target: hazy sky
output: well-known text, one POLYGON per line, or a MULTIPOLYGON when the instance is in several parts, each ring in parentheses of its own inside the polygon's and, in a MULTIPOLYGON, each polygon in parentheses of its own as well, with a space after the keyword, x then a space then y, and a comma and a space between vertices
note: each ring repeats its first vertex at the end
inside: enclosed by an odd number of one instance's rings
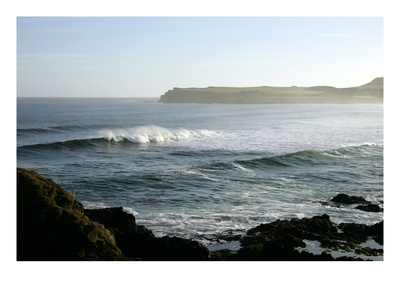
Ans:
POLYGON ((49 96, 158 97, 174 87, 241 86, 296 86, 329 85, 339 87, 347 87, 361 85, 383 75, 383 18, 379 17, 164 17, 115 17, 111 18, 93 17, 57 17, 33 18, 19 17, 17 21, 17 96, 49 96))

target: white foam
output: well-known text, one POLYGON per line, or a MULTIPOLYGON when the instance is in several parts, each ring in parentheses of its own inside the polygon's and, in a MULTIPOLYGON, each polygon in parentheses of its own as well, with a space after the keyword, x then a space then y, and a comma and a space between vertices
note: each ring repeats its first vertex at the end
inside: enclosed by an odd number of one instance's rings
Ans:
POLYGON ((254 173, 254 171, 248 169, 237 163, 233 163, 232 161, 231 165, 232 163, 232 166, 241 171, 243 171, 249 173, 254 173))
POLYGON ((81 202, 85 209, 98 209, 105 208, 108 206, 103 202, 96 202, 86 201, 78 200, 81 202))
POLYGON ((131 214, 135 216, 139 215, 139 213, 132 208, 128 207, 123 207, 123 210, 126 211, 126 212, 131 214))
POLYGON ((197 171, 185 170, 181 170, 179 171, 185 174, 187 174, 199 176, 203 177, 205 179, 212 181, 216 181, 216 182, 220 181, 220 180, 212 178, 209 177, 202 173, 197 171))
POLYGON ((118 142, 122 141, 127 140, 133 143, 160 143, 174 141, 184 140, 192 138, 200 138, 218 136, 219 134, 213 131, 205 130, 204 129, 191 131, 184 128, 170 129, 154 125, 149 125, 147 126, 142 126, 130 128, 110 129, 101 130, 98 134, 105 139, 109 141, 113 141, 118 142))

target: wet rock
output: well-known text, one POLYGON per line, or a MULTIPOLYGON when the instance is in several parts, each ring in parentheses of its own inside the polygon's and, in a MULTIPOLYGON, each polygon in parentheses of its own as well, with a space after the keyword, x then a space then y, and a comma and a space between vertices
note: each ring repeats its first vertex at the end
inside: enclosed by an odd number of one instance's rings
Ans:
POLYGON ((333 202, 344 204, 370 204, 370 202, 361 197, 354 196, 350 196, 346 194, 339 194, 330 200, 333 202))
MULTIPOLYGON (((378 204, 373 203, 369 201, 368 201, 362 197, 352 196, 350 196, 346 194, 339 194, 333 198, 328 202, 323 202, 325 201, 319 202, 324 205, 328 205, 334 207, 340 207, 343 205, 349 205, 360 204, 353 208, 361 210, 368 212, 382 212, 383 208, 378 204)), ((379 202, 383 203, 382 201, 379 202)))
POLYGON ((379 205, 375 204, 368 204, 366 205, 359 205, 355 207, 357 209, 369 212, 381 212, 384 210, 379 205))
POLYGON ((365 242, 369 238, 367 237, 372 237, 378 244, 383 245, 383 221, 380 222, 373 225, 358 224, 352 223, 342 223, 337 226, 343 231, 340 236, 345 240, 357 243, 365 242))
POLYGON ((317 216, 310 218, 304 218, 302 219, 294 218, 289 221, 287 220, 278 220, 271 223, 262 224, 248 231, 248 234, 253 235, 257 233, 261 233, 269 238, 273 237, 277 237, 286 234, 290 234, 298 238, 307 239, 318 239, 319 236, 322 235, 329 237, 336 237, 338 233, 337 227, 330 219, 328 215, 325 214, 321 216, 317 216))
POLYGON ((228 249, 220 249, 222 250, 212 251, 211 254, 210 259, 213 261, 233 261, 237 259, 237 253, 232 251, 228 249))
MULTIPOLYGON (((324 251, 319 255, 300 250, 305 247, 304 239, 320 241, 322 248, 338 251, 352 252, 356 249, 364 249, 359 244, 364 242, 369 237, 379 239, 383 234, 383 222, 378 223, 370 226, 363 224, 348 223, 337 226, 330 219, 328 215, 323 215, 310 218, 283 220, 279 220, 269 223, 262 224, 248 231, 241 243, 242 247, 238 252, 235 260, 275 260, 282 261, 299 260, 297 261, 335 260, 332 256, 324 251), (338 228, 343 231, 339 232, 338 228)), ((372 255, 382 255, 382 251, 375 249, 358 250, 359 253, 367 251, 372 255)), ((339 260, 363 260, 342 256, 339 260)))
POLYGON ((306 246, 303 239, 319 240, 322 235, 326 238, 338 237, 338 230, 335 224, 331 222, 328 215, 323 215, 310 218, 299 219, 295 218, 290 220, 278 220, 270 223, 262 224, 248 231, 248 235, 243 238, 242 247, 238 253, 238 259, 245 260, 278 260, 282 261, 293 260, 333 260, 332 256, 326 253, 317 255, 303 251, 301 253, 298 249, 306 246))
POLYGON ((151 231, 145 227, 136 224, 134 216, 123 211, 123 207, 112 207, 114 208, 94 209, 85 209, 85 214, 92 219, 101 223, 115 235, 115 239, 118 246, 126 256, 143 260, 162 261, 181 261, 208 260, 210 257, 210 252, 206 247, 195 241, 185 239, 176 237, 168 237, 156 238, 151 231))
POLYGON ((305 242, 290 235, 287 235, 279 238, 268 240, 262 244, 250 244, 240 249, 236 260, 247 260, 280 261, 329 261, 335 259, 329 254, 324 252, 318 255, 304 251, 299 251, 297 248, 305 246, 305 242))
POLYGON ((122 250, 125 255, 131 257, 137 257, 142 260, 159 261, 193 261, 210 260, 210 251, 198 242, 176 237, 167 237, 157 238, 148 232, 144 233, 134 233, 116 234, 116 240, 117 244, 122 250))

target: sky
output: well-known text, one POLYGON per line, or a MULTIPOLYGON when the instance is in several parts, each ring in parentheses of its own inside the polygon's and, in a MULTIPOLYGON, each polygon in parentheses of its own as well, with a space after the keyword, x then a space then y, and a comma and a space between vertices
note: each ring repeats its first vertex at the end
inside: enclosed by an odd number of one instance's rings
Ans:
POLYGON ((104 97, 158 97, 175 87, 240 86, 304 86, 327 85, 338 87, 347 87, 361 85, 383 75, 383 17, 378 17, 17 17, 17 96, 104 97))

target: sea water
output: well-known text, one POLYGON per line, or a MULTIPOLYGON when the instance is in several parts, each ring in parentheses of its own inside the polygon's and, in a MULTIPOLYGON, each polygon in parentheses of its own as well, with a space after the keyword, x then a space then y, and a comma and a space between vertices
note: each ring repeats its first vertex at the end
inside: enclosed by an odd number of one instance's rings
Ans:
POLYGON ((383 220, 383 213, 365 212, 350 206, 334 207, 326 203, 339 193, 361 196, 374 203, 383 204, 383 105, 373 104, 288 104, 248 105, 212 104, 167 104, 158 102, 156 98, 17 98, 17 166, 38 170, 43 176, 51 178, 68 191, 87 208, 122 206, 126 212, 135 215, 137 223, 150 228, 157 237, 167 235, 195 239, 207 245, 216 243, 223 233, 241 233, 264 222, 328 214, 335 223, 348 222, 372 224, 383 220))

